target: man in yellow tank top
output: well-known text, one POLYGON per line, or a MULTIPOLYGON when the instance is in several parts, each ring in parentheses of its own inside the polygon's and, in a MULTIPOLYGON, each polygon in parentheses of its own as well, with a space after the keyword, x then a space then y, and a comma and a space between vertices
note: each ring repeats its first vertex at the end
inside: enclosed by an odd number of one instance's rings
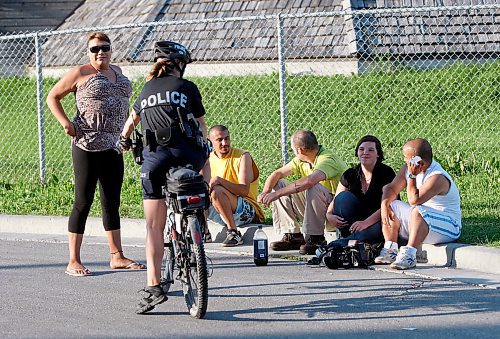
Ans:
POLYGON ((209 138, 213 145, 213 150, 210 155, 209 159, 211 171, 210 190, 212 205, 207 219, 227 225, 227 237, 223 242, 223 246, 230 247, 244 244, 241 234, 236 227, 253 222, 264 222, 263 210, 256 200, 258 191, 259 177, 259 171, 254 161, 249 153, 242 149, 231 147, 230 142, 230 135, 228 129, 222 125, 214 125, 209 132, 209 138))

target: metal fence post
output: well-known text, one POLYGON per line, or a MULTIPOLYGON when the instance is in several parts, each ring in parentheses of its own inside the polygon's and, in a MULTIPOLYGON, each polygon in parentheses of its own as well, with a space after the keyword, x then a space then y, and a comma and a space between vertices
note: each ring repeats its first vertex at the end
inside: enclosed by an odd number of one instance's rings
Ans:
POLYGON ((42 48, 39 34, 37 32, 35 35, 35 48, 36 60, 37 94, 37 103, 38 125, 38 140, 39 162, 39 170, 40 182, 45 185, 46 181, 46 170, 45 147, 45 140, 44 117, 43 90, 42 62, 42 48))
POLYGON ((287 115, 286 108, 287 110, 286 100, 286 75, 285 52, 285 39, 283 26, 284 20, 283 16, 280 14, 278 14, 277 19, 278 41, 278 50, 279 72, 280 106, 281 139, 282 152, 282 156, 283 164, 286 164, 288 161, 288 153, 287 130, 287 115))

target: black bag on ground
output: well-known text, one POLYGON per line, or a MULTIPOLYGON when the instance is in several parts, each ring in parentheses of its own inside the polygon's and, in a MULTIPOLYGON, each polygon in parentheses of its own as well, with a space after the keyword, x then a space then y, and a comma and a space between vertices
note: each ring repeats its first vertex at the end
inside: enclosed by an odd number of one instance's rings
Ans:
POLYGON ((382 244, 371 244, 354 240, 339 239, 341 240, 330 242, 321 257, 322 261, 328 268, 332 269, 345 268, 343 269, 356 268, 365 268, 373 264, 375 258, 379 253, 382 244))
POLYGON ((204 207, 205 209, 209 207, 210 201, 208 194, 208 187, 203 177, 200 173, 193 170, 189 165, 188 167, 176 167, 170 169, 167 175, 165 188, 164 190, 168 200, 169 205, 173 208, 176 213, 189 205, 193 205, 188 202, 187 198, 196 195, 201 197, 202 201, 194 206, 190 207, 204 207))

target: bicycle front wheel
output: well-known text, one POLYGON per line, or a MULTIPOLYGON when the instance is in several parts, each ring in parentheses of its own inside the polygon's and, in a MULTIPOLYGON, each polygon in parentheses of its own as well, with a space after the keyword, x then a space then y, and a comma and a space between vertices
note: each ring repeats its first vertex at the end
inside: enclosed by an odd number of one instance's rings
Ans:
POLYGON ((196 243, 195 239, 200 236, 200 223, 197 216, 193 215, 187 218, 189 234, 187 241, 187 257, 184 261, 184 279, 182 280, 184 297, 191 316, 199 319, 205 316, 208 304, 208 276, 206 259, 203 242, 196 243), (197 232, 196 235, 191 233, 197 232))

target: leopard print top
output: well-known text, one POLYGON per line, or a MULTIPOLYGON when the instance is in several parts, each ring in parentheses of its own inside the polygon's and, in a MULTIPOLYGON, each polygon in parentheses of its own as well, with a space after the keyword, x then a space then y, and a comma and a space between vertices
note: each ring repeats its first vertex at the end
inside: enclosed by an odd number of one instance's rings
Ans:
POLYGON ((73 143, 78 147, 87 151, 101 151, 109 149, 117 149, 116 145, 128 114, 129 106, 129 101, 132 91, 132 87, 130 82, 126 76, 116 72, 116 83, 112 82, 103 74, 99 72, 78 86, 75 93, 77 112, 73 122, 76 130, 76 135, 73 139, 73 143))

